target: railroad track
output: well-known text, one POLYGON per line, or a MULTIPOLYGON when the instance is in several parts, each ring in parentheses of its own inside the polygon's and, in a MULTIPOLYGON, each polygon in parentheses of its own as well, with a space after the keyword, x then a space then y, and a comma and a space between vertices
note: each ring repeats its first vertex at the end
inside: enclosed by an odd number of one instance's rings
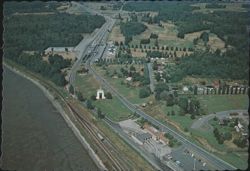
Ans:
POLYGON ((115 153, 119 155, 122 155, 117 151, 119 150, 115 149, 111 142, 105 137, 105 141, 108 145, 110 149, 107 149, 109 148, 105 146, 104 142, 101 141, 97 134, 98 132, 101 133, 97 127, 96 127, 87 120, 80 115, 64 97, 61 92, 56 89, 53 85, 45 80, 46 79, 41 78, 34 74, 30 72, 27 73, 32 76, 34 78, 49 91, 53 91, 59 99, 61 99, 69 110, 70 110, 73 115, 80 123, 91 136, 99 147, 101 148, 108 157, 112 163, 113 170, 126 171, 131 170, 129 166, 131 164, 125 159, 121 159, 118 157, 114 157, 114 154, 111 153, 111 150, 115 153))
POLYGON ((130 168, 124 164, 122 163, 125 161, 121 160, 119 162, 118 160, 111 151, 111 150, 115 150, 112 152, 114 152, 117 150, 113 148, 111 149, 107 148, 105 144, 100 139, 98 136, 97 128, 93 127, 91 123, 81 116, 71 105, 72 104, 67 103, 68 106, 76 118, 79 122, 93 138, 93 139, 98 146, 103 150, 112 163, 112 166, 114 170, 119 170, 121 171, 130 170, 130 168))

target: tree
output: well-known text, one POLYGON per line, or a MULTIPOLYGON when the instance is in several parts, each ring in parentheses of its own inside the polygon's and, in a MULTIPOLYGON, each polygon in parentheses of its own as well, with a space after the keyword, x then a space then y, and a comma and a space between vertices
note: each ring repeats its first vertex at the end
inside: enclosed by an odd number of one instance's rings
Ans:
POLYGON ((136 70, 136 69, 132 64, 130 67, 130 71, 133 72, 137 71, 136 70))
POLYGON ((155 78, 157 81, 158 82, 159 82, 161 78, 160 73, 157 72, 155 76, 155 78))
POLYGON ((140 88, 139 95, 140 98, 145 98, 149 96, 150 96, 150 89, 147 87, 145 87, 141 89, 140 88))
POLYGON ((94 107, 91 101, 92 100, 87 100, 86 103, 87 108, 90 109, 94 109, 94 107))
POLYGON ((167 106, 173 106, 175 104, 175 100, 172 94, 170 94, 167 96, 166 103, 167 101, 167 106))
POLYGON ((203 32, 200 37, 206 44, 209 40, 209 33, 205 32, 203 32))
POLYGON ((158 65, 156 61, 153 62, 153 68, 152 66, 153 70, 157 70, 158 69, 158 65))
POLYGON ((102 112, 100 108, 97 109, 98 118, 103 119, 105 116, 102 112))
POLYGON ((188 128, 186 126, 184 129, 184 132, 188 132, 188 128))
POLYGON ((78 92, 77 90, 76 95, 78 99, 78 100, 83 101, 85 101, 85 98, 83 97, 81 92, 79 90, 78 92))
POLYGON ((198 91, 198 88, 195 84, 194 89, 194 95, 197 95, 198 91))
POLYGON ((109 92, 106 93, 106 98, 108 99, 112 99, 112 94, 109 92))
POLYGON ((212 119, 215 121, 218 121, 218 118, 216 116, 212 119))
POLYGON ((158 47, 159 46, 158 39, 156 39, 155 42, 155 46, 158 47))
POLYGON ((226 140, 230 141, 232 138, 232 133, 228 132, 227 131, 224 135, 225 139, 226 140))
POLYGON ((219 136, 219 132, 217 128, 216 127, 213 131, 214 134, 216 138, 219 136))
POLYGON ((178 104, 184 111, 186 114, 188 112, 188 108, 187 110, 188 106, 188 99, 185 97, 183 97, 179 99, 178 104))
POLYGON ((178 32, 177 37, 181 38, 182 39, 183 39, 185 35, 184 34, 183 32, 178 32))
POLYGON ((106 10, 106 9, 103 5, 102 7, 101 5, 100 10, 106 10))
POLYGON ((171 113, 171 115, 175 115, 175 111, 172 110, 171 113))
POLYGON ((195 115, 193 113, 191 116, 192 121, 194 118, 195 120, 195 115))
POLYGON ((69 92, 72 94, 74 94, 74 87, 70 84, 69 88, 69 92))
POLYGON ((96 96, 95 95, 91 95, 91 99, 95 101, 96 100, 96 96))
POLYGON ((167 100, 168 94, 169 93, 165 90, 161 92, 160 95, 160 99, 163 100, 167 100))

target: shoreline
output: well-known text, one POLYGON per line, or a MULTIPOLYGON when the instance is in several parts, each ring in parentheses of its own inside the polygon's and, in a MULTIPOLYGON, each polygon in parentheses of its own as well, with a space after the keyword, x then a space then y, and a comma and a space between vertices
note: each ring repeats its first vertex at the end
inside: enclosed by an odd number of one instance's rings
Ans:
POLYGON ((26 74, 12 66, 3 62, 3 66, 7 67, 10 70, 16 74, 30 81, 38 87, 43 93, 46 97, 52 104, 61 115, 65 121, 67 125, 72 131, 76 137, 80 142, 88 153, 91 158, 96 165, 99 170, 104 171, 108 170, 105 166, 102 161, 99 157, 90 146, 88 142, 86 140, 82 135, 79 130, 74 124, 66 113, 62 107, 59 102, 56 101, 54 97, 43 85, 39 83, 40 81, 32 78, 26 74))

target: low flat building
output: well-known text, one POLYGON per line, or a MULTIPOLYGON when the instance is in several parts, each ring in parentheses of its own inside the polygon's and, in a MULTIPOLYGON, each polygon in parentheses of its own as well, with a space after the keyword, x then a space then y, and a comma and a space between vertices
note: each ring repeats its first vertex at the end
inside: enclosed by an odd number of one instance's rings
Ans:
POLYGON ((143 134, 139 134, 135 135, 136 139, 137 139, 143 144, 148 140, 152 138, 152 135, 149 133, 141 133, 143 134))

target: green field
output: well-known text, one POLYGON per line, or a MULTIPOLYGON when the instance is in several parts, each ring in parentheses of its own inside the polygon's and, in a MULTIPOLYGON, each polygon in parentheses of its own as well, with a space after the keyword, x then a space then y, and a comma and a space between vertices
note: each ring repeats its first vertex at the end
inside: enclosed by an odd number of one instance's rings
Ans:
POLYGON ((127 119, 131 116, 132 118, 132 115, 130 111, 115 97, 113 97, 113 99, 98 100, 94 101, 94 105, 100 108, 102 112, 103 112, 110 118, 114 121, 119 121, 127 119))
MULTIPOLYGON (((139 98, 139 93, 140 87, 128 87, 127 85, 123 85, 120 83, 126 79, 124 78, 112 78, 106 75, 104 70, 102 68, 98 67, 96 67, 96 69, 100 75, 101 74, 116 90, 124 96, 131 102, 135 104, 140 104, 148 102, 149 100, 153 98, 153 96, 152 95, 146 98, 139 98)), ((120 71, 121 65, 112 65, 111 67, 110 65, 108 71, 114 71, 112 70, 120 71)), ((136 67, 136 69, 137 71, 139 67, 136 67)))
POLYGON ((184 116, 180 116, 179 114, 179 110, 180 110, 178 105, 174 105, 173 107, 169 107, 165 105, 161 105, 161 107, 160 108, 163 113, 172 121, 173 121, 179 125, 182 129, 183 131, 186 127, 187 128, 189 129, 192 124, 195 121, 191 119, 189 114, 187 114, 184 116), (171 115, 171 111, 173 110, 175 113, 175 115, 171 115), (170 114, 170 115, 167 115, 168 111, 170 114))
MULTIPOLYGON (((126 119, 131 115, 131 113, 117 98, 113 96, 113 99, 97 100, 92 102, 96 107, 100 108, 102 112, 103 112, 111 119, 115 121, 118 121, 126 119)), ((90 99, 90 98, 92 95, 96 95, 96 91, 100 88, 100 84, 90 75, 79 75, 79 73, 76 77, 76 89, 83 93, 83 97, 90 99)))
POLYGON ((209 114, 215 112, 231 110, 236 109, 248 109, 248 96, 246 95, 201 95, 197 96, 200 101, 201 105, 208 113, 209 114))

